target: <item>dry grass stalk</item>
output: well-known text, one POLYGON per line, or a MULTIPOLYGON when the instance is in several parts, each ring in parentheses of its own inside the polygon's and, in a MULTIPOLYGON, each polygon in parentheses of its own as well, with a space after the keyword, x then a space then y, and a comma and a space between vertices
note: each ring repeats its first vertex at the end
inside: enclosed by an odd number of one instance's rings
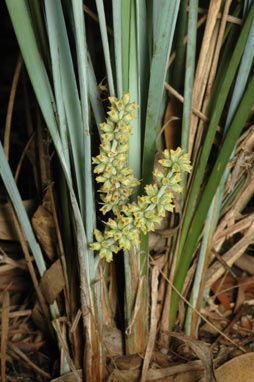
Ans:
MULTIPOLYGON (((227 0, 224 7, 223 14, 219 28, 217 39, 216 37, 216 33, 214 33, 214 37, 213 41, 217 41, 215 47, 210 49, 209 52, 211 51, 211 66, 209 71, 209 66, 208 64, 207 77, 207 81, 204 81, 205 88, 204 91, 204 97, 201 111, 205 114, 210 100, 212 88, 214 83, 216 73, 218 65, 220 52, 221 50, 223 39, 224 34, 229 10, 232 0, 227 0)), ((196 156, 199 149, 202 137, 202 133, 204 128, 204 122, 205 121, 201 120, 197 129, 197 136, 195 142, 195 147, 193 151, 193 156, 196 156)))
POLYGON ((157 330, 157 319, 156 314, 158 295, 158 282, 159 270, 157 267, 153 267, 151 271, 151 308, 150 327, 149 336, 146 350, 143 364, 142 371, 141 382, 145 382, 146 380, 147 374, 155 343, 157 330))
POLYGON ((225 214, 218 225, 214 236, 214 246, 216 251, 218 252, 222 245, 225 239, 222 236, 221 240, 217 240, 217 237, 222 234, 226 227, 231 227, 235 225, 235 221, 239 219, 241 216, 239 212, 245 205, 254 191, 254 181, 253 183, 254 176, 252 175, 248 175, 244 185, 243 188, 239 194, 231 207, 225 214))
MULTIPOLYGON (((230 22, 234 24, 241 25, 242 25, 242 19, 236 17, 231 15, 227 15, 226 20, 228 22, 230 22)), ((198 8, 198 13, 201 14, 207 14, 207 9, 206 9, 199 7, 198 8)), ((218 19, 220 19, 224 16, 223 15, 220 11, 217 16, 218 19)))
MULTIPOLYGON (((167 89, 171 95, 178 99, 182 104, 184 101, 184 97, 178 92, 169 84, 166 81, 164 84, 165 89, 167 89)), ((192 113, 196 115, 199 118, 205 122, 209 122, 209 120, 206 116, 206 115, 199 111, 196 107, 192 106, 192 113)))
POLYGON ((4 382, 6 381, 6 352, 8 339, 9 323, 10 300, 10 296, 8 290, 6 290, 3 295, 2 314, 1 335, 1 381, 4 382))
MULTIPOLYGON (((184 373, 191 371, 191 372, 198 371, 203 371, 203 366, 200 360, 192 361, 185 364, 170 366, 170 367, 154 369, 149 368, 147 375, 147 381, 161 382, 164 381, 173 381, 175 380, 174 376, 178 374, 183 374, 184 379, 184 373)), ((126 382, 124 381, 133 382, 140 382, 140 369, 119 370, 115 369, 108 380, 108 382, 126 382)))
POLYGON ((142 285, 144 281, 144 276, 142 276, 139 280, 137 288, 137 292, 135 297, 135 301, 129 326, 128 326, 126 330, 126 334, 129 335, 132 333, 132 328, 134 324, 138 313, 140 309, 141 303, 141 297, 142 285))
POLYGON ((147 323, 143 320, 144 314, 147 315, 143 308, 142 299, 146 299, 148 297, 142 295, 143 283, 147 283, 147 276, 141 276, 142 268, 142 264, 138 266, 136 253, 133 248, 129 253, 129 260, 131 276, 131 280, 132 298, 130 302, 130 309, 129 316, 130 314, 129 326, 126 330, 126 354, 135 353, 143 353, 145 349, 147 341, 146 334, 146 327, 147 323), (135 329, 136 333, 132 332, 132 327, 135 322, 135 329), (130 345, 131 343, 131 349, 129 345, 130 345))
POLYGON ((218 243, 219 243, 221 239, 227 240, 234 235, 245 230, 253 223, 254 219, 254 214, 251 213, 242 217, 241 218, 238 222, 221 231, 217 230, 215 235, 214 236, 214 246, 216 247, 218 243))
MULTIPOLYGON (((211 2, 210 3, 205 30, 204 34, 200 53, 193 86, 192 105, 200 111, 201 108, 209 74, 213 56, 216 45, 218 29, 216 26, 217 20, 217 16, 219 12, 221 6, 222 0, 216 0, 211 2)), ((192 115, 190 127, 189 144, 189 153, 192 153, 195 138, 198 120, 194 115, 192 115)))
POLYGON ((51 375, 46 372, 40 368, 33 362, 17 347, 13 344, 9 342, 8 345, 9 349, 10 349, 13 351, 31 367, 34 371, 47 378, 48 379, 52 379, 51 375))
POLYGON ((67 342, 65 337, 63 334, 64 330, 65 332, 64 325, 62 328, 58 319, 54 319, 52 323, 58 335, 58 339, 59 339, 61 345, 61 349, 63 352, 64 357, 66 357, 68 363, 71 370, 74 374, 77 382, 82 382, 81 377, 80 377, 72 359, 71 359, 69 351, 67 342))
MULTIPOLYGON (((241 256, 244 253, 248 246, 254 242, 254 223, 252 223, 245 234, 242 239, 241 239, 234 245, 223 255, 223 259, 227 264, 227 265, 231 267, 241 256)), ((210 287, 216 280, 218 280, 225 271, 225 268, 219 263, 217 262, 211 266, 208 271, 207 275, 207 279, 206 288, 210 287)))

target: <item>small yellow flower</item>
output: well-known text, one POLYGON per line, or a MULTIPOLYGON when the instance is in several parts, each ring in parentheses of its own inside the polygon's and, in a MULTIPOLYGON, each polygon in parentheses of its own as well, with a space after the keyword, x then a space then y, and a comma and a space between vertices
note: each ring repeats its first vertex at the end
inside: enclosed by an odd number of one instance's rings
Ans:
POLYGON ((125 93, 124 91, 122 99, 125 106, 126 105, 129 103, 130 97, 130 93, 125 93))
POLYGON ((129 113, 127 113, 122 117, 124 118, 122 118, 124 122, 128 122, 136 118, 135 115, 135 113, 133 112, 129 113))
POLYGON ((117 100, 117 98, 113 96, 112 96, 108 97, 108 98, 111 104, 115 103, 117 100))
POLYGON ((107 112, 107 113, 112 121, 116 123, 120 118, 119 117, 119 113, 115 110, 113 109, 107 112))
POLYGON ((108 124, 104 122, 105 123, 100 123, 99 125, 101 129, 102 130, 107 133, 112 133, 113 131, 113 127, 108 124))

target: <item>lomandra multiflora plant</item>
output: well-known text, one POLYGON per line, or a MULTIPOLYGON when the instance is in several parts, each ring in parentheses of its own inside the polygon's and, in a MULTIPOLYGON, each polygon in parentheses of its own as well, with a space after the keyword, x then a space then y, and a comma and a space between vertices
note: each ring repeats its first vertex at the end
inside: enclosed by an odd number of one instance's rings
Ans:
POLYGON ((104 215, 110 211, 114 213, 114 218, 109 218, 105 225, 104 233, 97 229, 93 230, 97 242, 91 243, 91 248, 99 252, 99 256, 109 262, 113 260, 113 254, 123 249, 130 250, 131 245, 138 245, 141 232, 145 234, 156 229, 154 224, 158 224, 168 211, 173 211, 173 192, 182 192, 181 182, 183 172, 190 172, 191 166, 188 157, 179 146, 176 150, 163 150, 163 159, 159 160, 162 170, 156 169, 153 173, 157 183, 144 186, 145 194, 137 197, 137 201, 128 203, 131 196, 140 182, 134 177, 132 168, 127 165, 129 148, 128 141, 133 127, 129 122, 135 118, 135 111, 139 106, 134 102, 130 103, 130 94, 126 93, 120 100, 114 97, 108 97, 111 104, 106 121, 99 126, 104 133, 101 136, 100 153, 92 160, 95 165, 94 173, 99 174, 96 178, 97 183, 103 183, 99 190, 102 203, 101 211, 104 215))

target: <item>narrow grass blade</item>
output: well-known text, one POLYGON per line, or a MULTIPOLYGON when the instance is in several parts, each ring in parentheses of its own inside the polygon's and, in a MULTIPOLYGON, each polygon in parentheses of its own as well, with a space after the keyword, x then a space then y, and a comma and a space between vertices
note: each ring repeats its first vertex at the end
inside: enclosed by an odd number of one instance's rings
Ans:
MULTIPOLYGON (((195 276, 192 290, 191 299, 191 304, 200 312, 200 308, 204 291, 204 287, 206 278, 206 271, 209 264, 210 256, 210 252, 213 240, 214 232, 219 214, 220 207, 220 203, 218 203, 218 198, 214 198, 212 202, 207 215, 205 228, 201 246, 199 254, 197 267, 195 272, 195 276)), ((187 311, 186 320, 184 328, 186 335, 197 336, 197 331, 199 319, 197 315, 189 305, 187 311)))
POLYGON ((167 65, 172 44, 180 1, 168 1, 162 0, 157 3, 158 10, 156 24, 156 35, 153 46, 153 54, 150 78, 148 97, 147 116, 146 120, 143 157, 143 184, 151 183, 152 178, 152 173, 156 148, 157 126, 160 112, 160 108, 164 87, 164 83, 167 69, 167 65))
MULTIPOLYGON (((185 67, 188 69, 187 65, 185 66, 185 52, 186 48, 184 43, 184 39, 186 32, 186 27, 188 15, 189 14, 189 20, 191 16, 191 1, 189 7, 189 12, 187 10, 187 6, 189 2, 186 0, 181 0, 180 5, 179 14, 176 27, 176 59, 174 65, 172 76, 172 80, 171 82, 173 87, 178 91, 179 91, 182 84, 182 78, 184 77, 185 67)), ((194 56, 195 54, 195 48, 194 50, 194 56)), ((189 32, 188 37, 189 39, 189 32)))
POLYGON ((121 11, 121 7, 122 5, 121 0, 112 0, 113 23, 114 37, 114 44, 115 62, 116 78, 117 96, 120 100, 121 96, 122 98, 123 90, 122 65, 122 28, 121 11))
MULTIPOLYGON (((48 32, 49 40, 52 40, 56 48, 59 55, 59 77, 61 81, 62 93, 62 101, 64 105, 65 112, 68 125, 68 129, 74 163, 75 173, 75 178, 77 183, 78 189, 79 202, 81 207, 82 216, 85 216, 85 204, 84 200, 85 190, 85 176, 83 166, 85 160, 84 155, 84 132, 79 97, 72 60, 68 39, 61 3, 57 1, 55 2, 45 0, 45 6, 48 32)), ((51 49, 51 58, 53 62, 57 53, 51 49)))
POLYGON ((104 7, 103 0, 96 0, 97 11, 98 13, 99 23, 101 34, 103 48, 105 61, 107 75, 109 90, 109 92, 111 96, 115 96, 115 91, 113 79, 113 75, 110 57, 110 53, 108 39, 106 23, 104 7))
POLYGON ((88 79, 89 93, 89 97, 91 104, 94 116, 97 126, 99 134, 100 136, 101 132, 99 125, 105 120, 105 116, 103 107, 99 92, 95 75, 90 56, 88 51, 88 79))
MULTIPOLYGON (((136 11, 135 2, 131 0, 130 19, 130 30, 129 53, 129 87, 128 91, 130 92, 132 98, 136 103, 140 105, 140 91, 139 70, 138 63, 137 38, 136 11)), ((129 140, 129 164, 133 170, 136 178, 139 179, 141 178, 141 130, 140 115, 140 111, 138 108, 136 111, 136 119, 132 121, 133 129, 132 134, 129 140)))
POLYGON ((130 33, 130 8, 131 2, 127 0, 121 0, 122 7, 121 8, 121 20, 122 34, 121 32, 122 40, 122 78, 123 82, 122 87, 123 87, 123 91, 128 92, 129 86, 129 55, 130 33))
POLYGON ((197 27, 198 1, 199 0, 190 0, 189 8, 188 27, 188 39, 187 44, 186 63, 186 67, 184 87, 184 94, 183 117, 182 128, 181 147, 187 153, 188 147, 189 127, 190 123, 193 85, 195 65, 196 43, 197 27))
MULTIPOLYGON (((82 11, 83 3, 81 0, 76 0, 72 5, 74 20, 74 25, 76 44, 77 60, 78 64, 79 82, 83 127, 84 147, 83 146, 84 154, 83 170, 85 177, 85 192, 84 196, 85 212, 85 220, 86 234, 88 242, 92 242, 93 238, 93 231, 95 227, 96 221, 94 194, 92 179, 91 148, 90 114, 90 111, 88 97, 88 82, 87 53, 85 35, 84 15, 82 11)), ((93 254, 90 252, 91 272, 94 268, 93 254)))

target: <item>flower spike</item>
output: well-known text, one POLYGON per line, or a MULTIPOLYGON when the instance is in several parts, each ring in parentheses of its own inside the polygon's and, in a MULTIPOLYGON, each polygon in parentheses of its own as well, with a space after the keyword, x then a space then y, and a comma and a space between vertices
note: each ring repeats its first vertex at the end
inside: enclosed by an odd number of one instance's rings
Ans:
POLYGON ((139 106, 134 102, 130 103, 130 94, 125 92, 120 100, 115 97, 109 97, 110 105, 106 122, 100 124, 100 128, 104 132, 101 136, 100 153, 92 159, 94 166, 94 173, 99 174, 96 178, 97 182, 102 184, 99 190, 102 206, 100 210, 104 215, 112 210, 116 218, 109 218, 105 225, 104 233, 95 228, 94 233, 96 241, 90 245, 92 250, 98 251, 99 256, 109 262, 113 260, 113 254, 123 249, 130 250, 131 246, 137 246, 140 241, 140 234, 155 230, 155 224, 160 223, 162 218, 166 215, 166 211, 172 212, 174 208, 173 202, 173 192, 182 192, 181 182, 183 172, 191 172, 191 165, 187 154, 179 147, 175 150, 164 150, 163 157, 159 162, 164 169, 160 170, 156 169, 153 174, 159 183, 145 186, 145 195, 138 197, 136 202, 128 203, 130 197, 140 182, 135 178, 131 167, 127 166, 129 146, 128 142, 133 127, 128 123, 135 118, 135 111, 139 106))

